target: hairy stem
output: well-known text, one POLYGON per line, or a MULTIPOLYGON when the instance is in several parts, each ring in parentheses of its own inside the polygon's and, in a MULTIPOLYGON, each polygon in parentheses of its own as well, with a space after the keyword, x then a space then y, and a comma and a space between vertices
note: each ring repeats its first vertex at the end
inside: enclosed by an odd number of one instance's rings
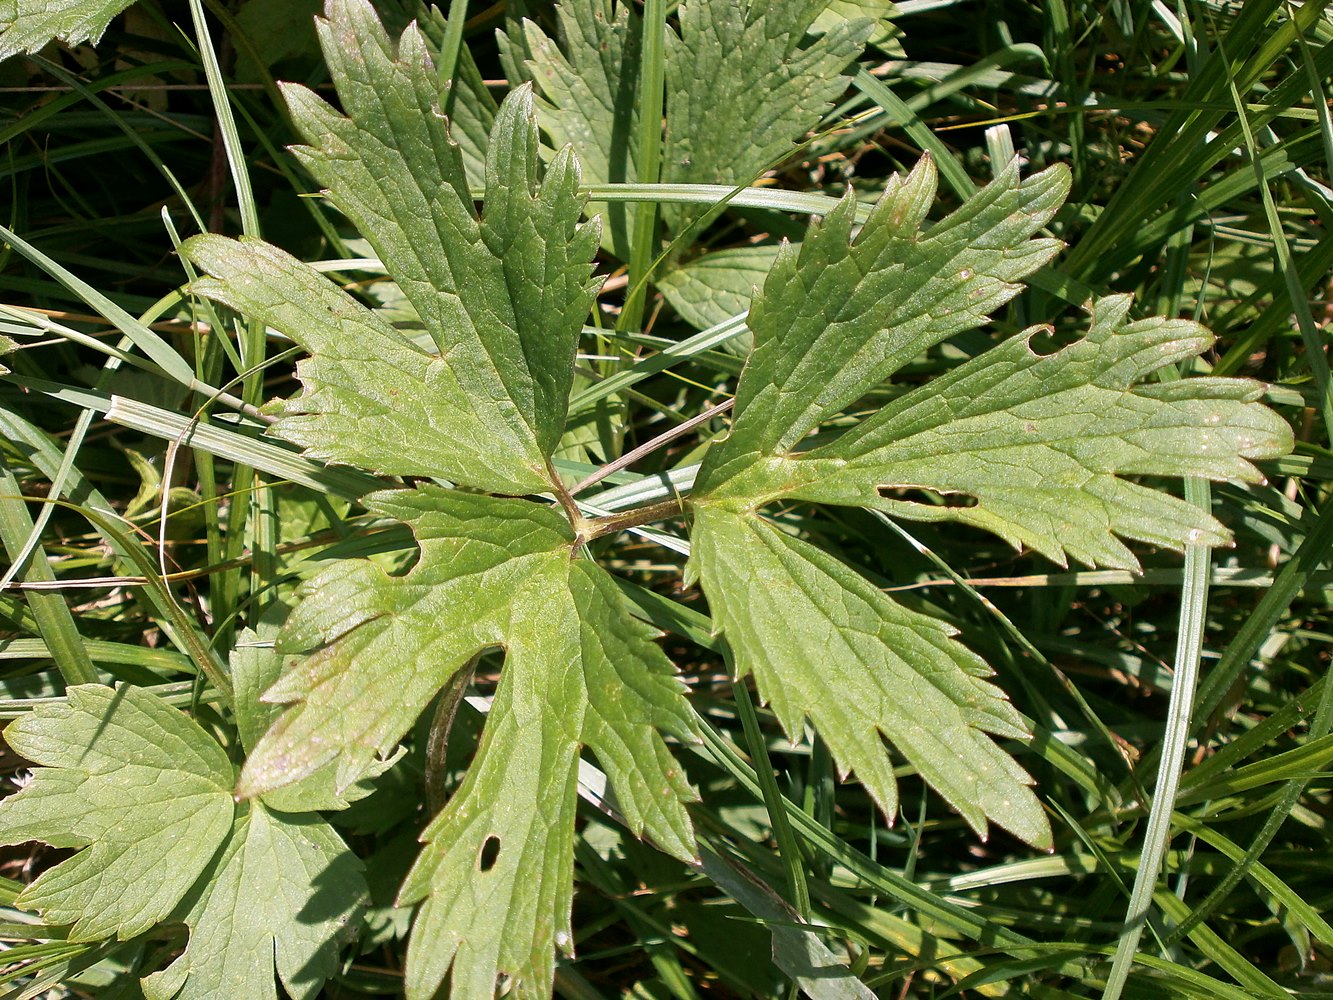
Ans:
POLYGON ((683 516, 685 512, 684 499, 679 497, 674 498, 653 504, 586 521, 583 536, 586 541, 654 522, 683 516))

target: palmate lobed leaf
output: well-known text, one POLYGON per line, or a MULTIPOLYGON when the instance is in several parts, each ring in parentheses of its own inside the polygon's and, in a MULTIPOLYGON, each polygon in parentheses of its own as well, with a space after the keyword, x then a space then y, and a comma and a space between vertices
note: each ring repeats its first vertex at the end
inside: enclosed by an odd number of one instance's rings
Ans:
POLYGON ((0 843, 15 844, 36 840, 82 851, 42 874, 18 896, 17 905, 36 909, 52 924, 70 924, 70 940, 129 939, 163 922, 182 921, 191 928, 189 947, 169 968, 143 981, 149 1000, 234 996, 276 999, 275 970, 291 997, 313 998, 335 970, 339 940, 367 892, 361 866, 330 827, 315 817, 287 816, 233 800, 234 767, 216 741, 187 716, 140 688, 69 687, 67 703, 42 707, 10 725, 4 735, 12 747, 38 765, 27 788, 0 803, 0 843))
POLYGON ((222 748, 182 713, 136 688, 111 689, 92 685, 71 687, 68 703, 41 709, 10 724, 4 738, 14 750, 39 765, 32 782, 17 795, 0 802, 0 841, 10 845, 36 839, 59 847, 88 848, 40 876, 22 894, 18 903, 44 911, 54 923, 71 923, 71 940, 97 940, 111 935, 129 939, 166 919, 226 839, 232 823, 234 770, 222 748), (160 858, 170 854, 174 864, 163 871, 160 858))
POLYGON ((520 982, 523 996, 550 994, 555 948, 571 949, 572 860, 579 752, 589 746, 610 778, 622 812, 635 833, 648 833, 660 847, 685 860, 694 858, 693 830, 682 805, 694 796, 660 734, 692 739, 692 720, 673 667, 653 641, 656 631, 636 620, 612 578, 594 564, 575 558, 576 539, 560 511, 534 503, 423 486, 414 491, 385 491, 366 498, 370 509, 410 524, 422 551, 416 567, 396 578, 365 561, 341 564, 310 581, 278 642, 286 652, 310 652, 266 697, 296 703, 260 741, 245 765, 238 792, 262 796, 336 761, 341 780, 350 781, 397 743, 436 692, 483 649, 503 646, 506 663, 481 745, 464 783, 423 836, 429 842, 401 891, 403 903, 426 900, 414 926, 408 972, 409 997, 430 997, 452 967, 453 997, 490 997, 499 972, 520 982))
MULTIPOLYGON (((465 783, 426 833, 429 842, 404 889, 404 899, 425 900, 411 939, 408 996, 430 997, 448 974, 454 996, 490 996, 501 973, 532 996, 550 993, 555 947, 570 948, 574 798, 580 750, 587 746, 606 770, 628 825, 682 859, 694 859, 694 839, 684 804, 694 796, 662 735, 693 739, 692 719, 671 665, 605 572, 575 555, 582 542, 561 511, 530 501, 427 487, 368 496, 370 509, 410 524, 421 547, 419 563, 403 576, 390 577, 368 562, 343 562, 310 581, 278 640, 278 650, 301 656, 264 697, 290 707, 250 751, 236 792, 263 802, 334 803, 380 765, 434 695, 490 647, 507 651, 497 704, 465 783)), ((511 94, 499 110, 489 141, 484 211, 478 219, 435 106, 435 74, 413 27, 394 47, 362 0, 331 0, 320 33, 347 119, 304 90, 287 92, 315 147, 303 154, 334 200, 358 224, 418 310, 441 351, 436 357, 409 344, 380 318, 291 256, 257 241, 195 237, 183 249, 210 276, 195 289, 287 333, 313 353, 299 368, 305 392, 288 404, 275 430, 320 457, 402 474, 431 475, 498 494, 551 490, 549 458, 564 429, 577 337, 595 285, 588 281, 597 225, 579 225, 578 169, 570 153, 558 154, 537 182, 536 129, 527 88, 511 94)))
POLYGON ((690 574, 700 580, 741 673, 750 673, 793 739, 809 716, 844 771, 854 770, 891 819, 897 794, 880 736, 885 736, 981 835, 991 820, 1033 844, 1049 845, 1050 831, 1025 775, 984 733, 1021 738, 1024 726, 985 677, 985 668, 940 626, 926 627, 846 566, 764 522, 757 511, 769 502, 790 499, 878 508, 900 516, 971 523, 1063 562, 1067 553, 1091 564, 1138 568, 1122 537, 1181 548, 1188 542, 1220 544, 1230 538, 1220 524, 1184 501, 1120 478, 1123 473, 1251 480, 1261 478, 1248 459, 1275 457, 1292 446, 1286 422, 1255 402, 1262 387, 1250 381, 1208 378, 1140 387, 1141 377, 1204 351, 1212 337, 1195 323, 1157 319, 1127 324, 1128 297, 1110 297, 1096 305, 1088 337, 1046 358, 1033 353, 1030 330, 900 398, 824 447, 801 451, 807 434, 936 343, 978 325, 1021 289, 1020 280, 1053 257, 1057 241, 1031 238, 1062 203, 1069 180, 1055 167, 1022 181, 1012 162, 978 195, 927 230, 923 225, 936 191, 934 167, 927 157, 909 175, 893 180, 853 240, 850 198, 810 232, 800 249, 781 253, 749 315, 755 345, 738 385, 731 433, 705 455, 691 498, 695 516, 690 574), (893 490, 934 491, 938 506, 894 497, 893 490), (961 493, 971 505, 942 502, 961 493))
POLYGON ((537 136, 530 89, 521 87, 508 97, 496 118, 488 151, 485 219, 476 216, 461 157, 438 110, 438 85, 422 35, 413 24, 395 45, 366 0, 334 0, 318 24, 320 41, 345 113, 341 115, 310 90, 293 84, 283 87, 294 121, 310 145, 294 149, 337 207, 355 223, 418 313, 439 351, 434 358, 401 341, 388 327, 278 251, 204 237, 185 245, 184 252, 224 281, 199 289, 288 333, 316 356, 300 370, 307 391, 290 402, 278 431, 323 459, 392 473, 437 474, 487 491, 522 494, 550 488, 547 459, 563 431, 577 339, 595 291, 590 264, 598 243, 596 223, 581 223, 578 164, 569 150, 557 155, 538 184, 537 136), (419 440, 388 447, 382 435, 394 431, 383 417, 406 405, 433 435, 434 460, 427 460, 419 440), (363 436, 356 425, 369 416, 381 417, 381 426, 363 436), (307 324, 300 313, 314 310, 322 322, 307 324), (402 391, 425 383, 430 393, 402 391), (299 288, 298 305, 283 293, 299 288))
MULTIPOLYGON (((720 324, 748 310, 754 291, 763 285, 780 251, 779 245, 758 245, 724 249, 706 254, 663 275, 658 282, 658 289, 683 321, 701 330, 720 324)), ((748 354, 751 344, 749 332, 725 342, 724 349, 748 354)))

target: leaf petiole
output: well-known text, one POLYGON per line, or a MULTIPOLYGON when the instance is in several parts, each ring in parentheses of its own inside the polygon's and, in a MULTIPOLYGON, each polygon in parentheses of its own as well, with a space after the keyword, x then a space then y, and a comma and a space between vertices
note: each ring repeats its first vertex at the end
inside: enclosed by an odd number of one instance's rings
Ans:
POLYGON ((604 536, 655 522, 684 516, 685 512, 684 499, 679 497, 673 498, 611 515, 584 521, 585 527, 578 533, 585 542, 604 536))

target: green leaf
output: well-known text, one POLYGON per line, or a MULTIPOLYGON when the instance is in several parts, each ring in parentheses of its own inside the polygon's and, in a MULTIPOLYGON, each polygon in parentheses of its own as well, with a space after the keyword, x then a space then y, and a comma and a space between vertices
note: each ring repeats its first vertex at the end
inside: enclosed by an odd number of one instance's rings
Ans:
MULTIPOLYGON (((1058 240, 1029 238, 1050 219, 1068 192, 1069 176, 1064 167, 1054 167, 1021 181, 1014 160, 993 182, 949 216, 922 233, 922 224, 935 198, 937 177, 933 163, 927 156, 907 175, 893 178, 853 242, 850 238, 856 204, 849 196, 818 226, 812 226, 798 253, 789 249, 781 253, 747 319, 756 344, 738 387, 731 436, 712 449, 696 483, 696 494, 716 494, 732 470, 750 467, 759 456, 788 452, 808 433, 934 344, 981 324, 993 310, 1021 292, 1019 281, 1049 261, 1060 249, 1058 240)), ((739 483, 733 492, 740 495, 750 488, 739 483)))
POLYGON ((666 50, 667 120, 663 181, 678 183, 747 183, 813 129, 850 82, 844 73, 861 51, 872 25, 868 20, 839 20, 804 48, 802 42, 829 0, 687 0, 680 9, 680 34, 668 33, 666 50))
POLYGON ((246 237, 236 240, 206 234, 188 239, 181 250, 212 277, 198 280, 192 289, 290 336, 314 355, 297 366, 305 391, 283 403, 273 432, 302 447, 310 458, 351 465, 384 474, 417 474, 447 478, 505 492, 526 492, 548 488, 540 471, 542 460, 533 438, 512 424, 499 406, 472 403, 466 382, 449 363, 414 346, 383 319, 310 267, 274 246, 246 237), (429 394, 419 391, 424 383, 433 386, 429 394))
POLYGON ((890 0, 829 0, 827 7, 816 18, 810 31, 818 33, 831 29, 846 20, 869 19, 872 24, 867 43, 876 47, 892 58, 904 58, 904 53, 900 42, 903 32, 892 23, 891 18, 898 14, 897 6, 890 0))
POLYGON ((982 660, 952 639, 955 630, 936 619, 904 609, 854 571, 810 543, 788 535, 758 516, 700 505, 694 519, 692 567, 704 580, 715 624, 731 646, 741 673, 754 673, 759 690, 789 735, 799 737, 807 716, 827 743, 844 776, 852 769, 887 817, 897 815, 896 781, 881 737, 887 737, 919 772, 984 837, 988 817, 1029 843, 1050 847, 1050 830, 1026 774, 985 733, 1023 739, 1028 735, 1020 717, 997 688, 983 680, 991 673, 982 660))
POLYGON ((417 921, 409 961, 409 996, 430 997, 452 966, 453 997, 491 996, 497 972, 521 979, 537 996, 550 992, 555 947, 568 948, 574 813, 580 747, 589 747, 610 777, 618 803, 631 827, 679 858, 694 858, 693 831, 682 804, 694 796, 660 734, 693 739, 691 716, 671 664, 653 641, 656 631, 635 619, 615 580, 592 563, 575 558, 577 539, 560 511, 530 502, 424 486, 414 491, 381 492, 366 498, 371 510, 411 524, 421 556, 410 572, 393 578, 369 562, 343 562, 310 581, 278 642, 285 652, 312 651, 273 687, 268 699, 296 703, 260 741, 244 767, 238 792, 252 797, 282 787, 336 760, 340 783, 352 780, 394 746, 439 689, 482 650, 502 645, 506 664, 480 749, 463 785, 424 835, 430 841, 403 890, 402 901, 427 900, 417 921))
POLYGON ((416 565, 403 576, 391 576, 369 560, 341 560, 305 583, 297 593, 301 600, 277 640, 280 653, 309 653, 264 696, 275 703, 301 702, 299 709, 285 713, 253 749, 240 778, 239 793, 248 796, 289 784, 337 759, 339 788, 353 782, 377 755, 386 757, 436 692, 479 651, 502 641, 514 602, 526 586, 553 588, 570 553, 574 535, 558 511, 533 503, 499 499, 434 488, 373 493, 364 501, 371 511, 411 524, 422 552, 416 565))
MULTIPOLYGON (((275 684, 282 672, 283 658, 270 643, 278 629, 265 621, 258 632, 247 629, 240 633, 230 659, 230 666, 236 701, 236 722, 243 748, 250 751, 281 714, 282 706, 260 701, 262 694, 275 684)), ((266 807, 284 812, 340 811, 373 791, 373 780, 396 763, 400 754, 385 760, 372 762, 357 780, 343 788, 338 788, 337 769, 329 763, 298 781, 267 793, 262 797, 266 807)), ((275 603, 268 614, 286 613, 286 609, 275 603)))
MULTIPOLYGON (((588 183, 621 183, 639 180, 635 166, 641 36, 639 19, 629 4, 617 4, 610 0, 582 0, 558 5, 554 11, 562 48, 534 22, 524 20, 522 38, 500 36, 503 47, 523 53, 525 66, 546 100, 539 108, 542 126, 556 147, 573 146, 588 183)), ((603 236, 609 249, 622 259, 628 259, 630 236, 630 206, 612 204, 606 212, 603 236)))
MULTIPOLYGON (((723 249, 706 254, 668 273, 658 280, 658 288, 682 319, 701 330, 720 324, 749 309, 751 300, 757 289, 762 287, 778 255, 779 247, 774 244, 723 249)), ((745 354, 749 349, 749 338, 744 338, 745 354)), ((735 338, 728 346, 739 343, 743 338, 735 338)))
POLYGON ((222 749, 187 716, 139 688, 80 685, 68 688, 68 703, 40 707, 7 727, 4 738, 15 751, 38 765, 31 784, 0 804, 0 843, 12 845, 35 839, 59 847, 86 849, 39 876, 20 896, 17 904, 41 911, 51 923, 70 924, 69 940, 90 941, 112 936, 128 939, 167 919, 225 841, 232 824, 234 770, 222 749))
POLYGON ((21 53, 35 53, 56 38, 72 46, 86 42, 96 43, 113 18, 132 4, 135 0, 43 0, 39 4, 26 0, 0 0, 0 61, 21 53))
POLYGON ((1210 347, 1214 337, 1195 322, 1155 318, 1128 324, 1129 296, 1113 296, 1091 305, 1091 328, 1084 339, 1043 357, 1032 349, 1034 328, 897 400, 827 446, 801 454, 774 472, 783 496, 836 504, 871 506, 910 519, 959 521, 989 530, 1015 545, 1029 546, 1064 566, 1069 555, 1085 564, 1138 570, 1138 561, 1116 536, 1179 549, 1187 543, 1226 544, 1231 535, 1219 522, 1181 499, 1120 478, 1127 474, 1257 482, 1264 478, 1248 459, 1274 458, 1291 450, 1290 426, 1273 412, 1255 403, 1265 387, 1243 379, 1199 378, 1142 385, 1135 383, 1166 365, 1190 359, 1210 347), (935 504, 893 497, 898 489, 924 490, 950 502, 935 504))
POLYGON ((0 804, 0 843, 16 844, 31 840, 84 850, 44 873, 18 896, 16 905, 38 910, 50 924, 70 923, 69 940, 129 939, 165 922, 183 921, 192 929, 188 947, 175 964, 143 981, 149 1000, 233 996, 276 999, 274 967, 291 997, 313 999, 336 968, 338 941, 366 893, 361 865, 331 829, 316 818, 271 813, 256 803, 237 806, 232 793, 234 769, 221 747, 188 717, 140 687, 70 686, 65 703, 42 706, 10 725, 4 736, 15 750, 38 764, 30 784, 0 804))
POLYGON ((1034 844, 1049 845, 1050 831, 1023 772, 984 733, 1022 738, 1023 724, 984 677, 986 668, 939 623, 908 613, 849 568, 760 518, 758 509, 783 498, 871 507, 907 517, 972 523, 1063 562, 1067 553, 1090 564, 1137 569, 1137 560, 1117 536, 1181 548, 1189 542, 1223 543, 1229 536, 1217 521, 1176 498, 1124 480, 1121 473, 1254 480, 1261 478, 1248 459, 1277 456, 1292 446, 1289 428, 1255 401, 1263 387, 1248 381, 1207 377, 1136 387, 1141 377, 1206 350, 1212 337, 1195 323, 1158 319, 1126 324, 1129 298, 1112 296, 1097 305, 1088 337, 1045 358, 1031 350, 1033 330, 904 395, 826 446, 800 452, 806 435, 940 340, 977 326, 1021 289, 1017 282, 1053 257, 1059 243, 1031 237, 1059 207, 1069 180, 1056 168, 1020 181, 1015 163, 947 218, 921 233, 935 191, 935 170, 925 158, 910 174, 891 183, 853 240, 853 201, 846 200, 806 237, 799 252, 783 250, 749 313, 755 346, 739 381, 732 433, 706 453, 690 500, 696 517, 690 572, 700 579, 741 674, 751 673, 790 737, 797 738, 809 716, 843 770, 854 769, 890 819, 896 807, 895 783, 879 737, 885 735, 976 830, 984 834, 989 819, 1034 844))
POLYGON ((317 43, 312 23, 322 7, 322 0, 248 0, 235 12, 235 25, 243 33, 248 44, 238 46, 235 73, 238 82, 261 83, 277 63, 294 58, 313 59, 317 52, 317 43))
MULTIPOLYGON (((16 342, 10 338, 4 336, 0 336, 0 357, 18 350, 18 346, 16 342)), ((10 369, 2 364, 0 364, 0 375, 9 373, 10 369)))
POLYGON ((201 282, 198 290, 285 332, 316 356, 300 370, 307 392, 290 402, 278 431, 319 457, 383 471, 441 475, 484 490, 522 494, 550 488, 545 463, 563 431, 577 339, 595 290, 589 265, 598 242, 596 224, 578 224, 582 208, 577 164, 569 151, 557 155, 538 183, 537 137, 530 90, 522 87, 507 98, 495 121, 488 153, 484 219, 476 217, 459 153, 438 110, 437 80, 419 30, 410 25, 395 47, 365 0, 332 0, 317 29, 346 118, 304 87, 283 88, 294 120, 309 143, 295 152, 372 245, 419 315, 440 353, 432 357, 413 347, 349 298, 282 253, 254 243, 227 243, 207 237, 186 243, 185 252, 222 281, 201 282), (405 404, 416 411, 362 434, 357 427, 405 404), (385 434, 397 434, 398 444, 386 448, 385 434), (411 391, 428 382, 431 392, 411 391))
MULTIPOLYGON (((668 28, 665 47, 666 145, 661 180, 684 183, 748 183, 813 130, 849 81, 844 73, 861 51, 873 22, 836 16, 821 22, 821 34, 802 47, 829 0, 782 0, 738 3, 734 0, 691 0, 680 8, 680 35, 668 28)), ((561 46, 531 22, 524 22, 524 38, 507 40, 508 48, 525 52, 526 66, 547 102, 540 109, 542 125, 556 144, 572 144, 591 183, 640 181, 635 168, 641 29, 630 5, 598 0, 560 4, 556 13, 561 46)), ((628 260, 628 215, 622 206, 612 206, 607 216, 607 245, 617 256, 628 260)), ((678 230, 701 209, 666 206, 666 221, 678 230)))
POLYGON ((146 1000, 204 1000, 221 997, 244 997, 256 1000, 277 1000, 274 969, 293 1000, 315 1000, 327 979, 337 971, 338 943, 367 893, 361 862, 348 850, 333 829, 315 817, 274 813, 256 803, 238 817, 228 842, 192 896, 190 908, 179 917, 191 930, 189 945, 174 963, 142 981, 146 1000))

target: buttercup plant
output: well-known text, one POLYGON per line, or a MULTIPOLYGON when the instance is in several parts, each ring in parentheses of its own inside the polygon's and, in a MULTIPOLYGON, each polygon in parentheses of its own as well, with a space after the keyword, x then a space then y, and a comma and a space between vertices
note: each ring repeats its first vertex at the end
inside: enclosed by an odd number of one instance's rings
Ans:
MULTIPOLYGON (((690 490, 638 509, 601 517, 582 508, 554 463, 567 429, 579 340, 597 294, 596 254, 629 238, 590 215, 579 162, 586 155, 610 171, 605 137, 543 157, 541 131, 576 144, 583 131, 575 96, 592 85, 534 26, 526 40, 543 98, 522 84, 495 111, 482 164, 469 162, 451 138, 429 45, 415 24, 393 40, 366 0, 330 0, 318 31, 340 108, 303 86, 283 85, 303 164, 367 242, 418 316, 430 343, 413 340, 307 263, 259 239, 195 235, 181 253, 202 274, 191 292, 288 337, 303 350, 300 393, 278 404, 271 434, 320 461, 416 482, 364 495, 366 510, 410 527, 419 551, 412 567, 395 575, 369 559, 342 559, 304 582, 275 642, 287 666, 256 702, 255 656, 232 656, 244 765, 238 768, 206 730, 137 688, 72 687, 68 705, 39 710, 7 730, 8 741, 39 765, 33 785, 0 805, 0 840, 84 848, 31 885, 18 901, 71 928, 71 941, 133 936, 173 918, 191 926, 190 948, 144 986, 150 997, 240 995, 230 977, 244 958, 246 996, 274 995, 269 953, 288 992, 313 997, 331 970, 338 939, 366 893, 359 863, 317 813, 340 807, 378 774, 440 691, 463 689, 482 652, 503 650, 500 679, 468 774, 427 828, 397 903, 417 905, 405 977, 408 997, 491 998, 500 976, 520 998, 551 995, 558 953, 570 953, 576 806, 582 750, 603 770, 627 828, 687 864, 700 859, 689 807, 697 798, 675 746, 698 739, 686 688, 637 607, 589 544, 626 528, 675 519, 688 527, 687 583, 700 585, 737 681, 750 677, 792 741, 811 723, 843 776, 856 775, 890 823, 899 811, 892 747, 983 838, 993 823, 1039 849, 1052 846, 1050 824, 1029 776, 997 739, 1025 741, 1025 721, 949 623, 903 605, 836 557, 764 513, 779 501, 871 508, 900 519, 966 523, 1064 564, 1138 569, 1127 540, 1171 548, 1228 543, 1228 529, 1198 507, 1127 476, 1262 480, 1253 463, 1291 448, 1288 425, 1259 403, 1260 383, 1214 376, 1152 382, 1153 374, 1207 351, 1213 337, 1191 320, 1132 317, 1128 295, 1091 301, 1082 339, 1042 355, 1032 328, 851 422, 841 416, 934 346, 987 323, 1063 245, 1041 234, 1068 195, 1069 173, 1060 165, 1023 177, 1015 159, 971 199, 932 223, 937 168, 928 156, 890 182, 867 214, 850 193, 795 245, 783 245, 748 310, 753 346, 737 379, 729 430, 710 444, 690 490), (268 870, 249 857, 282 858, 288 878, 262 935, 240 938, 226 900, 268 870), (121 821, 113 801, 131 789, 169 792, 173 814, 147 831, 121 821), (141 887, 152 836, 193 845, 149 893, 141 887), (479 211, 467 178, 482 177, 479 211)), ((769 5, 767 38, 790 56, 813 22, 814 4, 687 0, 667 51, 685 61, 710 22, 743 37, 769 5)), ((784 102, 783 143, 809 129, 870 27, 849 21, 823 34, 801 65, 827 82, 810 100, 784 102)), ((743 181, 755 165, 701 175, 709 157, 689 135, 695 113, 671 105, 666 118, 671 168, 685 180, 743 181)), ((607 6, 603 31, 628 22, 626 9, 607 6)), ((682 229, 693 215, 677 210, 667 223, 682 229)))

